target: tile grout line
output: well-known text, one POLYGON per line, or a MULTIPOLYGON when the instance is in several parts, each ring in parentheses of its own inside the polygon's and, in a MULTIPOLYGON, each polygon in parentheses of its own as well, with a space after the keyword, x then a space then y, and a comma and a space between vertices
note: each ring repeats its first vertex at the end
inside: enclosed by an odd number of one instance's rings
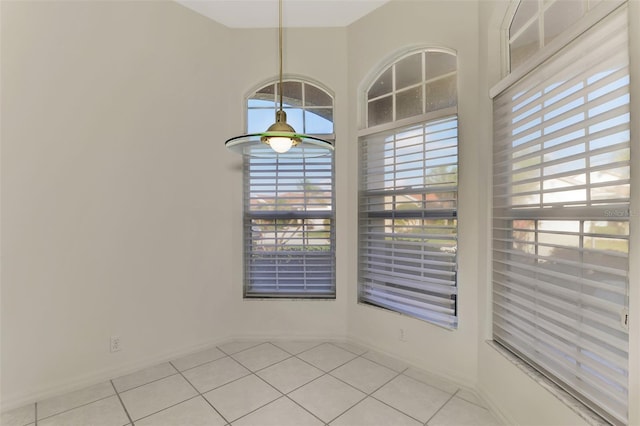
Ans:
POLYGON ((447 399, 448 400, 441 405, 435 413, 423 424, 426 426, 427 426, 430 421, 455 397, 455 394, 459 391, 457 390, 447 399))
POLYGON ((322 342, 315 344, 315 345, 295 354, 290 352, 287 350, 277 345, 277 343, 269 342, 271 343, 284 351, 292 355, 292 356, 296 356, 301 353, 311 350, 321 345, 326 342, 322 342))
MULTIPOLYGON (((303 385, 302 385, 288 393, 286 396, 290 399, 295 403, 307 411, 311 412, 310 411, 292 398, 289 395, 295 391, 320 379, 326 376, 333 377, 327 372, 319 368, 312 365, 313 364, 307 363, 311 365, 319 370, 323 372, 323 374, 307 383, 303 385)), ((330 420, 326 422, 315 415, 316 414, 310 413, 312 414, 326 425, 328 425, 331 421, 335 420, 335 418, 330 420)), ((305 362, 307 361, 302 360, 305 362)), ((335 367, 338 368, 340 367, 335 367)))
POLYGON ((256 344, 243 349, 235 352, 228 352, 224 350, 219 346, 215 346, 217 349, 226 355, 229 356, 248 350, 269 342, 265 341, 260 341, 262 342, 256 343, 256 344))
POLYGON ((284 397, 286 396, 281 393, 281 396, 258 407, 248 412, 233 420, 233 422, 235 422, 259 410, 284 397))
POLYGON ((198 394, 181 401, 172 404, 152 413, 146 415, 140 418, 136 419, 136 421, 139 421, 147 418, 160 413, 169 409, 196 398, 202 396, 198 394))
POLYGON ((345 410, 341 412, 336 416, 326 423, 329 424, 337 419, 355 407, 368 398, 368 396, 366 393, 365 395, 362 399, 358 400, 355 404, 349 407, 345 410))
POLYGON ((104 400, 113 396, 114 396, 114 394, 110 394, 110 395, 105 396, 77 406, 58 412, 42 418, 41 420, 49 419, 50 418, 78 409, 97 402, 100 401, 104 400))
MULTIPOLYGON (((333 371, 349 363, 358 358, 362 358, 368 351, 366 351, 359 355, 346 349, 333 344, 330 342, 324 342, 316 346, 300 353, 299 355, 315 348, 323 344, 330 344, 335 347, 350 353, 350 354, 355 355, 355 357, 337 366, 330 370, 326 371, 295 355, 296 358, 309 365, 323 372, 323 374, 316 378, 292 390, 285 395, 291 400, 299 406, 312 414, 326 425, 333 421, 366 399, 369 395, 352 385, 330 374, 333 371), (293 400, 289 395, 295 391, 317 380, 325 376, 329 376, 366 395, 360 400, 350 407, 328 422, 324 422, 300 404, 293 400)), ((399 373, 394 370, 370 360, 367 360, 397 373, 394 377, 387 382, 385 384, 392 380, 402 373, 399 373)))
MULTIPOLYGON (((248 371, 248 373, 229 381, 209 389, 207 389, 201 392, 196 389, 196 390, 200 394, 204 396, 205 393, 208 393, 214 390, 220 389, 222 387, 228 384, 233 383, 237 381, 250 375, 251 375, 251 371, 242 366, 244 368, 248 371)), ((195 389, 195 387, 182 373, 178 373, 181 374, 195 389)), ((235 361, 232 357, 227 357, 230 358, 234 361, 235 361)))
MULTIPOLYGON (((358 358, 363 354, 359 355, 333 344, 330 342, 323 342, 300 353, 301 354, 311 350, 323 344, 330 344, 335 347, 350 353, 350 354, 355 355, 355 357, 339 365, 328 371, 325 371, 305 360, 300 358, 296 354, 255 371, 251 370, 240 361, 230 356, 233 359, 241 365, 251 371, 251 374, 255 376, 262 381, 301 408, 326 425, 331 422, 326 422, 318 417, 306 408, 290 397, 289 394, 300 388, 309 384, 325 376, 333 377, 328 373, 358 358), (295 358, 317 369, 323 373, 316 378, 296 388, 285 394, 257 374, 256 373, 284 361, 291 359, 291 358, 295 358)), ((240 417, 241 418, 246 416, 272 403, 281 398, 280 397, 263 405, 240 417)), ((347 383, 342 382, 352 387, 365 395, 365 397, 352 406, 348 408, 345 412, 352 408, 366 398, 367 394, 352 386, 347 383)), ((287 353, 287 351, 268 341, 264 343, 268 343, 287 353)), ((344 413, 343 411, 338 417, 344 413)), ((332 422, 335 418, 331 420, 332 422)))
MULTIPOLYGON (((292 355, 280 361, 255 371, 250 370, 250 369, 239 361, 234 358, 233 359, 252 373, 249 375, 253 375, 266 384, 277 391, 281 396, 251 411, 234 420, 234 422, 280 399, 284 397, 288 399, 313 416, 319 420, 324 424, 324 422, 304 407, 299 404, 295 401, 288 397, 288 395, 278 389, 273 385, 267 381, 257 374, 257 372, 261 371, 285 361, 297 357, 294 355, 292 355)), ((290 353, 285 350, 274 345, 274 346, 288 354, 290 353)), ((248 377, 248 375, 243 377, 248 377)), ((300 387, 305 386, 301 385, 300 387)))
MULTIPOLYGON (((323 372, 323 374, 316 378, 292 390, 284 395, 299 406, 313 415, 326 425, 327 425, 366 399, 369 395, 352 385, 330 374, 333 371, 349 363, 367 353, 369 351, 366 351, 359 355, 346 349, 333 344, 330 342, 325 342, 315 346, 317 347, 325 343, 330 344, 335 347, 355 355, 355 357, 337 366, 330 370, 325 371, 305 360, 296 356, 295 357, 307 364, 323 372), (295 391, 313 382, 318 380, 324 376, 328 376, 337 380, 366 395, 353 405, 348 408, 337 416, 326 422, 316 416, 299 403, 292 399, 289 395, 295 391)), ((398 373, 391 379, 388 381, 392 380, 400 374, 398 373)), ((303 351, 301 354, 308 351, 303 351)), ((307 350, 312 350, 313 348, 307 350)), ((390 369, 389 370, 396 372, 390 369)))
MULTIPOLYGON (((233 420, 234 422, 264 407, 280 399, 285 396, 283 393, 265 380, 256 374, 257 371, 263 370, 293 357, 291 356, 279 361, 262 368, 259 370, 253 371, 243 364, 238 360, 229 355, 229 357, 239 364, 250 372, 250 374, 248 374, 232 381, 224 384, 214 389, 218 389, 231 383, 235 382, 252 375, 256 377, 260 380, 265 383, 276 391, 280 394, 280 396, 252 410, 233 420)), ((214 406, 207 400, 212 407, 214 406)), ((229 426, 232 422, 228 422, 229 426)), ((284 353, 289 353, 283 350, 284 353)), ((245 350, 251 349, 250 347, 245 350)), ((259 346, 257 345, 251 348, 259 346)), ((240 351, 236 353, 244 352, 240 351)), ((225 420, 227 419, 223 417, 225 420)))
MULTIPOLYGON (((232 423, 226 419, 211 403, 186 377, 175 367, 171 361, 170 363, 179 373, 188 384, 195 390, 197 394, 196 397, 199 396, 203 398, 208 405, 212 407, 212 408, 228 425, 232 423)), ((192 397, 188 400, 193 399, 192 397)), ((242 376, 245 377, 247 376, 242 376)))
MULTIPOLYGON (((361 392, 366 393, 340 378, 330 374, 332 372, 352 361, 358 358, 362 358, 392 371, 397 374, 370 393, 363 399, 358 402, 335 418, 330 421, 334 421, 341 416, 362 402, 368 397, 370 397, 392 409, 415 420, 419 423, 423 423, 420 420, 401 410, 377 398, 373 394, 392 381, 402 375, 403 376, 446 393, 450 393, 431 385, 422 382, 404 374, 410 367, 406 367, 401 371, 397 371, 374 361, 363 356, 370 351, 367 351, 348 362, 331 370, 325 374, 330 376, 355 389, 361 392)), ((427 421, 424 426, 458 393, 460 389, 459 388, 454 391, 449 398, 427 421)))
MULTIPOLYGON (((191 366, 182 370, 181 370, 172 363, 178 360, 176 359, 170 361, 167 361, 167 363, 171 364, 174 369, 179 372, 182 371, 186 371, 200 367, 204 365, 209 364, 211 363, 230 356, 216 347, 214 347, 214 348, 219 350, 223 355, 223 356, 191 366)), ((185 357, 181 357, 180 359, 184 358, 185 357)))
MULTIPOLYGON (((398 370, 394 368, 389 367, 389 366, 382 363, 365 357, 364 355, 368 354, 371 351, 367 351, 361 355, 361 357, 380 366, 384 367, 395 372, 400 372, 398 373, 402 374, 410 368, 412 368, 409 366, 405 366, 405 367, 398 370)), ((402 363, 402 365, 407 365, 403 363, 402 363)), ((375 353, 377 352, 373 352, 371 353, 375 353)), ((387 355, 381 354, 385 356, 387 355)))
POLYGON ((412 419, 421 424, 423 424, 423 422, 422 421, 403 411, 398 408, 395 407, 384 401, 379 399, 376 397, 372 395, 370 395, 371 398, 384 405, 408 417, 412 419))
POLYGON ((349 352, 350 354, 355 355, 354 358, 352 358, 338 365, 337 366, 326 371, 319 367, 312 364, 312 363, 305 360, 296 356, 297 358, 306 363, 318 369, 324 373, 327 374, 345 365, 350 362, 359 357, 358 355, 354 354, 351 352, 349 352))
POLYGON ((394 371, 395 375, 391 378, 375 389, 371 392, 367 393, 359 389, 347 382, 338 377, 328 374, 332 377, 349 386, 365 394, 365 398, 362 399, 330 421, 335 421, 339 417, 345 414, 345 413, 361 403, 366 399, 370 397, 383 404, 407 416, 420 422, 420 421, 406 413, 397 408, 390 405, 384 402, 373 396, 373 394, 392 381, 404 373, 403 372, 409 368, 405 368, 402 372, 398 372, 390 369, 388 370, 394 371))
POLYGON ((468 399, 462 396, 458 395, 459 392, 463 390, 464 389, 459 388, 458 389, 455 394, 456 397, 462 400, 475 406, 486 410, 489 411, 486 406, 479 404, 476 402, 471 401, 468 399))
POLYGON ((315 418, 319 420, 323 425, 328 425, 328 423, 321 419, 316 415, 308 409, 290 397, 289 394, 285 394, 284 397, 311 415, 315 418))
POLYGON ((114 384, 112 379, 110 382, 119 401, 124 410, 126 415, 129 420, 129 424, 134 425, 134 423, 122 399, 117 389, 114 384))
MULTIPOLYGON (((116 390, 117 393, 123 393, 128 392, 132 390, 138 389, 149 384, 150 384, 166 379, 175 375, 179 374, 180 373, 176 370, 177 371, 173 373, 163 377, 157 378, 136 386, 123 390, 120 392, 116 390)), ((111 379, 111 381, 115 380, 116 379, 111 379)), ((114 387, 115 389, 115 384, 114 387)))
POLYGON ((357 356, 360 356, 367 352, 367 350, 366 350, 362 353, 357 353, 343 347, 338 344, 340 342, 334 342, 328 341, 330 342, 324 342, 331 345, 337 348, 341 349, 350 353, 357 356))
MULTIPOLYGON (((411 367, 405 367, 399 371, 395 369, 376 361, 365 357, 365 355, 370 353, 375 353, 375 351, 373 352, 369 350, 367 350, 361 354, 359 355, 356 354, 343 348, 339 348, 345 350, 357 356, 357 357, 353 359, 360 358, 362 358, 366 360, 376 364, 377 365, 388 369, 392 371, 397 373, 402 374, 407 370, 411 367)), ((386 356, 387 355, 381 354, 382 355, 386 356)), ((335 367, 337 368, 341 367, 339 366, 340 367, 335 367)), ((338 345, 333 345, 336 346, 338 345)))
MULTIPOLYGON (((283 359, 270 364, 254 371, 238 360, 232 356, 229 357, 232 358, 232 359, 248 370, 253 373, 259 372, 268 368, 276 365, 280 363, 288 360, 295 357, 294 355, 290 355, 283 359)), ((287 355, 289 355, 288 352, 287 355)))
MULTIPOLYGON (((288 396, 288 394, 301 387, 323 376, 322 375, 315 379, 309 382, 304 384, 293 390, 288 393, 284 393, 278 389, 273 385, 254 372, 251 373, 281 394, 283 398, 284 397, 288 399, 296 405, 316 418, 324 424, 326 423, 313 413, 303 406, 288 396)), ((281 398, 277 398, 277 399, 269 403, 264 405, 263 407, 273 402, 281 398)), ((297 358, 293 355, 285 360, 293 358, 297 358)), ((261 371, 265 369, 263 369, 256 371, 261 371)), ((282 362, 286 360, 280 361, 282 362)), ((271 364, 276 365, 277 364, 271 364)), ((264 367, 267 368, 269 367, 264 367)))
MULTIPOLYGON (((200 365, 200 366, 222 360, 223 359, 228 358, 237 363, 246 370, 248 371, 248 373, 229 381, 202 392, 199 392, 197 388, 196 389, 204 398, 204 394, 220 388, 227 385, 235 382, 255 373, 239 361, 234 358, 230 355, 225 356, 220 358, 200 365)), ((269 365, 260 369, 255 371, 258 372, 278 364, 282 362, 295 357, 296 356, 290 356, 282 360, 269 365)), ((195 389, 195 386, 182 374, 183 372, 178 370, 178 374, 181 374, 195 389)), ((192 368, 183 370, 186 371, 191 370, 192 368)), ((236 352, 238 353, 242 351, 236 352)))

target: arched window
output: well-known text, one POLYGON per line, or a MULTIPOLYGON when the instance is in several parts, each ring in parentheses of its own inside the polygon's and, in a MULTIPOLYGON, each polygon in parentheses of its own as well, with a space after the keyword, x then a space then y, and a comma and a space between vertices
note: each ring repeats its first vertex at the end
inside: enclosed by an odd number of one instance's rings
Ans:
POLYGON ((359 145, 360 166, 359 213, 359 302, 374 305, 450 328, 457 327, 456 299, 457 289, 457 193, 458 171, 457 67, 455 53, 442 49, 421 49, 400 57, 378 75, 365 93, 367 127, 360 132, 359 145))
POLYGON ((582 13, 593 4, 582 1, 540 1, 522 0, 511 22, 512 65, 528 57, 526 75, 519 69, 500 83, 494 100, 493 195, 493 338, 614 425, 628 422, 628 369, 629 345, 628 320, 629 292, 629 212, 631 187, 629 55, 628 14, 626 3, 616 1, 600 2, 582 18, 582 13), (530 32, 539 52, 531 55, 525 42, 530 32))
POLYGON ((557 38, 560 34, 565 33, 584 16, 592 12, 603 0, 523 0, 518 2, 508 28, 508 41, 509 47, 510 69, 513 70, 557 38))
MULTIPOLYGON (((335 298, 335 256, 333 156, 302 159, 279 159, 246 157, 244 164, 244 266, 244 297, 335 298)), ((297 131, 333 140, 333 98, 327 91, 312 83, 299 80, 287 80, 282 83, 283 108, 287 114, 287 120, 297 131)), ((247 99, 247 129, 248 133, 264 131, 274 120, 281 88, 279 83, 270 83, 258 89, 247 99)))
POLYGON ((367 128, 386 123, 390 123, 457 105, 457 73, 456 56, 449 51, 430 49, 411 53, 399 59, 383 71, 374 81, 367 92, 367 128))

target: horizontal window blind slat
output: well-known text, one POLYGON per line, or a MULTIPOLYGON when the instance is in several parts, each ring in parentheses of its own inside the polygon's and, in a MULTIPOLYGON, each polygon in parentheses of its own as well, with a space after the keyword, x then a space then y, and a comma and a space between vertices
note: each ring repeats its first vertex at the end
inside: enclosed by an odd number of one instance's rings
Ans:
POLYGON ((539 115, 541 107, 556 109, 567 105, 571 105, 573 101, 582 98, 588 99, 590 94, 596 93, 604 87, 627 75, 620 68, 620 59, 624 59, 624 52, 617 55, 595 65, 589 66, 588 61, 579 61, 573 66, 557 73, 553 78, 558 84, 552 85, 545 81, 534 87, 528 87, 527 92, 530 96, 531 102, 527 104, 526 108, 515 111, 513 105, 508 103, 502 106, 494 106, 495 114, 501 114, 496 118, 496 123, 502 132, 516 128, 527 127, 527 123, 534 121, 539 115), (593 81, 594 70, 606 70, 606 78, 593 81))
MULTIPOLYGON (((511 342, 517 342, 513 335, 508 335, 497 333, 496 340, 527 361, 536 368, 544 373, 561 387, 571 393, 575 393, 576 398, 590 407, 600 407, 599 413, 604 414, 612 412, 624 412, 627 403, 621 403, 619 399, 613 399, 609 397, 610 392, 605 392, 599 391, 603 386, 594 386, 587 382, 572 375, 562 375, 566 370, 558 366, 557 358, 543 353, 532 352, 524 342, 519 347, 511 342)), ((610 415, 607 417, 609 422, 618 423, 622 420, 610 415)))
MULTIPOLYGON (((495 252, 502 255, 512 255, 520 257, 520 261, 529 261, 533 263, 540 261, 546 261, 550 258, 543 256, 526 253, 520 251, 509 249, 494 248, 495 252)), ((593 271, 607 274, 625 279, 628 275, 628 272, 626 268, 615 268, 594 264, 589 264, 588 267, 589 272, 593 271)), ((581 268, 585 265, 577 261, 564 260, 561 258, 554 258, 553 260, 556 264, 568 267, 577 268, 581 268)), ((576 251, 578 255, 586 253, 590 253, 588 249, 579 249, 574 251, 576 251)), ((546 245, 545 247, 561 248, 564 246, 558 245, 546 245)), ((618 291, 624 294, 624 290, 616 289, 618 291)), ((495 239, 496 242, 503 242, 499 239, 495 239)))
MULTIPOLYGON (((503 306, 508 306, 511 313, 514 313, 513 319, 519 317, 534 322, 537 329, 543 329, 578 347, 583 346, 585 337, 588 336, 588 340, 596 343, 600 348, 604 344, 609 345, 620 352, 624 353, 628 353, 628 346, 626 341, 618 339, 585 323, 579 323, 564 315, 560 315, 542 304, 535 301, 529 301, 519 296, 515 293, 507 293, 502 296, 508 302, 503 306)), ((495 304, 500 305, 500 299, 495 304)))
POLYGON ((427 311, 433 315, 438 315, 447 320, 454 314, 454 309, 448 309, 435 305, 414 300, 409 300, 405 297, 401 295, 385 294, 378 293, 365 290, 364 294, 367 296, 367 302, 376 302, 383 306, 383 307, 396 306, 403 310, 400 312, 427 311))
POLYGON ((577 206, 561 208, 533 208, 530 206, 526 206, 519 208, 495 207, 493 216, 495 220, 517 220, 536 219, 559 220, 568 219, 591 220, 595 221, 604 219, 611 220, 627 220, 630 214, 629 209, 629 200, 625 199, 618 203, 608 203, 600 205, 582 206, 577 206))
MULTIPOLYGON (((419 264, 425 267, 421 269, 424 269, 430 267, 436 267, 453 269, 457 266, 454 262, 450 262, 431 260, 432 259, 417 258, 419 259, 414 259, 414 263, 419 264)), ((388 262, 390 262, 397 258, 389 254, 377 254, 374 252, 367 252, 366 256, 370 259, 377 259, 377 262, 371 262, 377 264, 384 265, 388 265, 388 262)), ((415 255, 412 252, 411 255, 415 255)))
POLYGON ((534 288, 512 282, 497 279, 495 282, 496 286, 496 294, 507 299, 511 292, 515 292, 521 294, 529 300, 534 301, 538 300, 550 306, 554 306, 557 311, 560 315, 566 314, 572 317, 576 317, 582 315, 588 316, 590 322, 599 324, 612 330, 618 330, 619 319, 611 315, 606 315, 600 311, 589 307, 575 300, 569 300, 555 296, 537 292, 534 288))
MULTIPOLYGON (((534 351, 530 350, 530 344, 524 343, 528 340, 538 341, 534 336, 530 339, 523 338, 523 334, 519 333, 515 327, 511 327, 504 330, 511 335, 507 337, 506 333, 498 333, 497 337, 502 338, 511 343, 514 348, 527 356, 537 360, 537 364, 552 373, 556 377, 565 382, 573 384, 583 391, 587 397, 592 398, 596 397, 602 401, 603 397, 608 402, 612 402, 621 407, 625 405, 628 396, 624 390, 620 390, 621 386, 618 381, 612 379, 587 363, 580 363, 572 356, 563 353, 559 348, 550 346, 546 351, 543 345, 538 345, 534 351), (512 340, 511 336, 515 336, 518 338, 512 340)), ((619 380, 624 382, 624 377, 619 380)))
MULTIPOLYGON (((613 293, 606 289, 599 290, 598 284, 586 287, 595 295, 583 294, 583 289, 579 286, 586 285, 578 280, 573 282, 560 284, 558 281, 552 281, 548 279, 541 279, 525 274, 531 271, 524 271, 520 272, 514 269, 508 272, 500 270, 494 270, 496 283, 503 283, 504 286, 508 285, 514 288, 533 288, 543 297, 547 295, 551 297, 557 297, 567 300, 579 300, 583 305, 607 315, 608 317, 619 319, 620 311, 619 304, 605 300, 600 297, 596 296, 599 292, 603 294, 608 294, 610 299, 619 298, 619 294, 613 293)), ((619 320, 615 325, 620 328, 619 320)))
MULTIPOLYGON (((513 261, 498 260, 494 260, 495 269, 510 277, 526 281, 529 277, 522 274, 526 272, 537 277, 533 281, 537 285, 543 285, 548 291, 560 294, 565 294, 569 291, 554 285, 549 281, 554 279, 558 280, 562 280, 568 283, 581 284, 594 288, 598 288, 598 282, 566 274, 555 272, 545 268, 536 267, 513 261), (514 270, 502 269, 506 267, 517 268, 514 270), (516 270, 523 271, 523 273, 517 273, 516 270)), ((595 307, 613 312, 619 312, 621 309, 619 304, 590 295, 581 293, 579 294, 583 301, 588 302, 595 307)))
POLYGON ((445 294, 455 294, 456 292, 454 280, 439 279, 428 276, 417 276, 409 274, 404 274, 396 272, 388 273, 386 271, 368 267, 360 269, 361 279, 364 282, 371 281, 384 282, 390 285, 399 285, 420 290, 430 289, 428 290, 445 294))
POLYGON ((395 296, 397 300, 401 300, 404 296, 414 301, 426 304, 432 305, 434 310, 451 314, 455 305, 455 301, 450 297, 438 297, 438 296, 425 293, 417 293, 407 289, 390 287, 386 285, 371 283, 367 283, 363 288, 364 291, 381 298, 395 296))
POLYGON ((535 322, 522 316, 514 315, 515 313, 507 302, 500 301, 499 303, 494 303, 494 320, 498 329, 507 330, 521 339, 528 341, 531 350, 540 352, 542 348, 553 348, 559 344, 569 347, 573 347, 573 352, 569 358, 575 359, 581 356, 589 357, 591 362, 600 365, 599 370, 608 371, 607 375, 611 375, 616 381, 624 382, 626 358, 626 352, 620 352, 614 349, 610 350, 594 341, 582 340, 578 346, 561 338, 543 327, 538 327, 535 322))
POLYGON ((370 295, 368 298, 366 294, 362 299, 363 302, 389 309, 396 312, 408 315, 412 317, 421 319, 441 326, 447 328, 454 328, 457 324, 457 320, 454 314, 450 315, 438 312, 432 309, 421 307, 416 307, 402 302, 398 302, 370 295))
MULTIPOLYGON (((545 364, 563 365, 565 377, 575 377, 584 382, 589 382, 600 390, 607 387, 613 388, 611 392, 607 392, 607 397, 623 403, 627 395, 624 391, 625 371, 618 366, 599 363, 596 354, 583 347, 577 347, 565 343, 560 339, 524 321, 514 321, 500 328, 510 334, 517 336, 519 340, 525 341, 530 345, 535 345, 534 353, 538 356, 545 359, 545 364), (544 337, 544 344, 532 344, 540 341, 540 337, 544 337)), ((497 309, 496 318, 502 318, 502 313, 498 306, 497 309)), ((522 346, 516 343, 516 347, 522 346)))
MULTIPOLYGON (((446 246, 436 242, 433 243, 422 241, 411 242, 407 241, 397 241, 396 244, 404 246, 409 246, 420 247, 421 249, 420 253, 430 256, 443 256, 441 257, 455 260, 456 246, 446 245, 446 246)), ((370 245, 366 247, 361 245, 361 251, 364 256, 367 250, 371 249, 375 250, 377 245, 382 244, 388 245, 390 243, 384 240, 368 238, 362 242, 370 245)))
MULTIPOLYGON (((566 384, 570 385, 569 391, 577 389, 581 391, 580 399, 587 402, 597 401, 604 406, 615 406, 617 410, 624 409, 627 403, 628 396, 624 390, 620 391, 613 383, 601 381, 595 374, 585 375, 572 374, 567 370, 570 368, 577 369, 571 364, 569 364, 562 359, 554 352, 549 353, 540 351, 526 353, 522 352, 526 359, 530 357, 536 359, 535 365, 539 366, 553 377, 560 381, 560 385, 566 384)), ((586 366, 580 364, 580 368, 587 370, 586 366)))
POLYGON ((431 277, 437 277, 448 282, 455 282, 451 278, 455 278, 455 272, 453 271, 440 270, 431 268, 432 265, 427 265, 415 262, 411 262, 403 260, 401 263, 397 261, 393 263, 387 262, 378 262, 368 259, 369 268, 365 269, 367 271, 379 271, 380 274, 387 273, 395 275, 398 274, 415 275, 420 276, 425 273, 431 277))

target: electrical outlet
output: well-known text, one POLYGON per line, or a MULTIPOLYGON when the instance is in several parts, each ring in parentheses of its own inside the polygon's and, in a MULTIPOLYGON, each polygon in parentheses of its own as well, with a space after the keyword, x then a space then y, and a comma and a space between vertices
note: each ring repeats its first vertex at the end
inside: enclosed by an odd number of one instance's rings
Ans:
POLYGON ((406 341, 406 337, 405 330, 401 328, 400 330, 399 328, 399 340, 404 342, 406 341))
POLYGON ((116 352, 121 350, 121 344, 120 337, 118 336, 111 336, 110 341, 110 351, 112 352, 116 352))

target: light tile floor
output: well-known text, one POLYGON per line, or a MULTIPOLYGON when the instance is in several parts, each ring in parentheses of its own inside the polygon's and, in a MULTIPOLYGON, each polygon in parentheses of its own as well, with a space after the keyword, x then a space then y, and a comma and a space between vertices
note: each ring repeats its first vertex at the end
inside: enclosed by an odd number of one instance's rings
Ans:
POLYGON ((1 426, 229 426, 304 426, 308 425, 355 426, 488 426, 500 424, 473 393, 414 368, 409 368, 403 362, 352 343, 295 341, 251 342, 242 341, 224 344, 74 392, 45 400, 2 414, 0 421, 1 426))

